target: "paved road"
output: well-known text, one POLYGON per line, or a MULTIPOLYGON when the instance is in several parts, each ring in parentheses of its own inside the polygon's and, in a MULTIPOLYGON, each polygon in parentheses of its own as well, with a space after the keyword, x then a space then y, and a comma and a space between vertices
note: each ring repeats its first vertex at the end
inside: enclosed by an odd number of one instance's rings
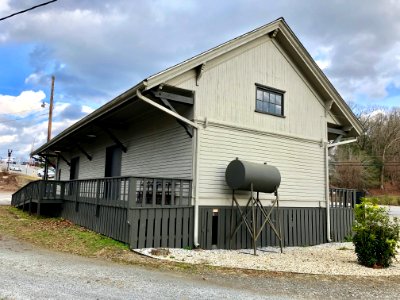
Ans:
POLYGON ((93 259, 43 250, 24 243, 0 236, 0 299, 182 299, 373 299, 396 299, 400 292, 400 279, 369 279, 345 277, 324 277, 301 275, 276 275, 264 273, 259 276, 247 276, 243 275, 211 273, 204 275, 192 275, 185 273, 177 273, 170 271, 158 271, 135 266, 129 266, 93 259))
MULTIPOLYGON (((214 283, 195 276, 188 276, 188 274, 155 271, 133 266, 128 266, 102 261, 98 259, 92 259, 42 250, 4 237, 0 244, 0 298, 21 299, 190 299, 209 299, 214 298, 237 299, 260 299, 267 298, 259 291, 250 289, 244 290, 228 284, 214 283)), ((268 299, 286 299, 272 296, 268 299)))
POLYGON ((12 193, 10 192, 0 192, 0 205, 10 205, 11 203, 11 199, 12 193))
POLYGON ((399 217, 400 219, 400 206, 389 206, 389 215, 396 217, 399 217))

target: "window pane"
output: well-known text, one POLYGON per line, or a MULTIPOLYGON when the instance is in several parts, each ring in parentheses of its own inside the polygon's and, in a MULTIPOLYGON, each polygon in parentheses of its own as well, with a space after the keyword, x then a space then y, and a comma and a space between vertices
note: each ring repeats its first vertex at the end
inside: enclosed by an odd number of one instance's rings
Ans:
POLYGON ((275 105, 271 103, 269 103, 268 110, 269 113, 275 114, 275 105))
POLYGON ((269 101, 269 93, 265 91, 263 93, 264 97, 264 101, 269 101))
POLYGON ((258 100, 263 100, 263 91, 258 89, 257 90, 257 97, 256 95, 257 99, 258 100))
POLYGON ((275 103, 275 97, 276 95, 272 93, 270 95, 270 101, 271 103, 275 103))
POLYGON ((268 107, 268 102, 263 102, 263 106, 262 111, 265 112, 269 112, 268 107))
POLYGON ((275 108, 275 113, 278 115, 282 115, 282 107, 280 105, 276 105, 275 108))
POLYGON ((282 105, 282 96, 280 95, 276 95, 276 99, 275 103, 278 105, 282 105))
POLYGON ((256 103, 256 110, 258 111, 262 111, 263 108, 262 103, 264 102, 257 100, 256 103))

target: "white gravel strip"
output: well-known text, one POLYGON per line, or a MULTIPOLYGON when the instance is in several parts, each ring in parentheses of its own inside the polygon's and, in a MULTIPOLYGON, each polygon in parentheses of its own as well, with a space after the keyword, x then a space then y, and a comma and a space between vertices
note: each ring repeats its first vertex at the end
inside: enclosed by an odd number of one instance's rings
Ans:
POLYGON ((155 258, 179 262, 183 262, 193 264, 202 264, 235 268, 275 271, 312 274, 339 275, 368 276, 389 276, 400 275, 400 262, 395 260, 390 268, 382 269, 373 269, 358 265, 353 243, 330 243, 307 247, 290 247, 284 248, 281 255, 280 248, 270 247, 258 249, 257 256, 252 255, 253 251, 249 249, 239 250, 200 250, 168 249, 171 253, 166 256, 157 256, 151 255, 151 248, 145 249, 135 249, 136 252, 155 258))

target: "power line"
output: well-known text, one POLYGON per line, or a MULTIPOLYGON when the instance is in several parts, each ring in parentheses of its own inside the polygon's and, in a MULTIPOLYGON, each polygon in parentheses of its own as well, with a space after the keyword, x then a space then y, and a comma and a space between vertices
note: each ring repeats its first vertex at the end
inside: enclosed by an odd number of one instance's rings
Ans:
POLYGON ((40 7, 45 6, 51 3, 58 1, 59 0, 52 0, 32 7, 18 12, 12 14, 2 18, 0 18, 0 21, 2 21, 17 15, 20 14, 33 10, 40 7))

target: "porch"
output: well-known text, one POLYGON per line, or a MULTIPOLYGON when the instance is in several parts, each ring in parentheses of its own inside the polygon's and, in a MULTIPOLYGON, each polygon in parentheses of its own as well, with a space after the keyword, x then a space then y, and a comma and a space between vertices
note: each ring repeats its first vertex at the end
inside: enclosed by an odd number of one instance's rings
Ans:
MULTIPOLYGON (((120 177, 62 181, 40 181, 32 182, 13 194, 11 205, 33 213, 58 215, 84 227, 128 244, 133 248, 167 247, 172 248, 192 247, 194 232, 194 208, 191 202, 192 188, 191 180, 183 179, 130 177, 120 177)), ((200 206, 199 211, 199 230, 200 246, 205 249, 218 248, 251 248, 251 241, 247 231, 243 226, 230 241, 232 213, 235 213, 234 219, 239 222, 240 216, 229 206, 200 206)), ((311 208, 283 207, 279 211, 285 246, 304 246, 325 243, 328 239, 326 232, 326 208, 311 208)), ((357 191, 346 189, 330 189, 330 224, 332 241, 341 241, 350 234, 354 216, 353 208, 357 201, 357 191)), ((275 246, 278 242, 268 225, 261 234, 258 246, 275 246)), ((261 224, 263 220, 263 215, 257 215, 257 222, 261 224)), ((277 219, 275 210, 272 215, 272 220, 277 219)))
POLYGON ((131 177, 115 177, 111 178, 88 179, 65 181, 38 181, 32 182, 13 194, 11 205, 38 214, 56 214, 77 224, 117 240, 130 244, 131 248, 156 247, 173 247, 180 248, 193 245, 193 207, 191 203, 192 185, 191 180, 183 179, 131 177))

